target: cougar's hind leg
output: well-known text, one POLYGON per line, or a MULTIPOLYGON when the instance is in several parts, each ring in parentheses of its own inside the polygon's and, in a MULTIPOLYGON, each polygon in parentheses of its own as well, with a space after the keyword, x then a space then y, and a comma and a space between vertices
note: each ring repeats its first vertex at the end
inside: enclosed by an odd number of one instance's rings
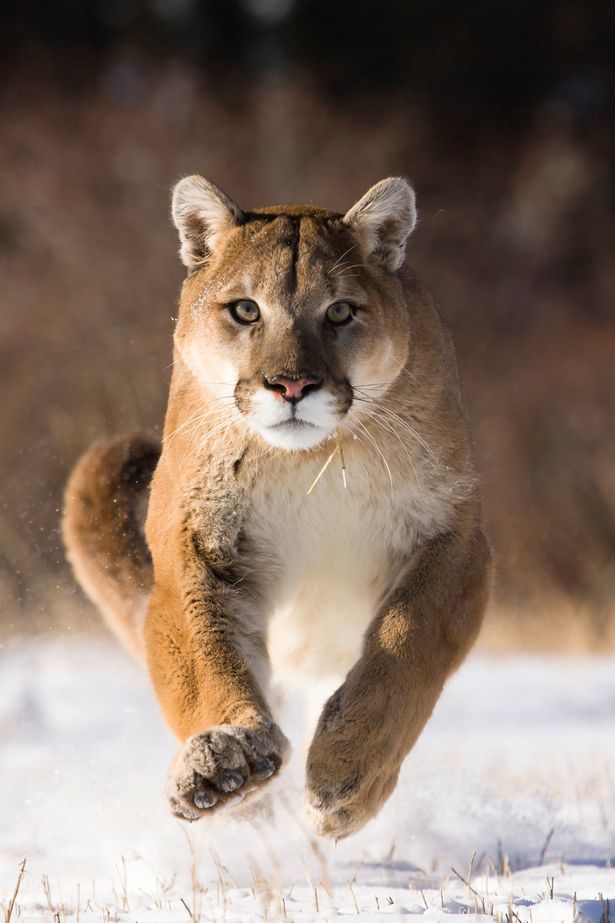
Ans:
POLYGON ((152 584, 152 570, 150 554, 144 536, 144 526, 151 479, 160 455, 160 447, 156 442, 140 436, 128 436, 93 444, 80 459, 71 475, 66 489, 63 522, 63 534, 68 556, 78 581, 91 600, 98 606, 110 627, 137 659, 144 660, 142 625, 152 584))

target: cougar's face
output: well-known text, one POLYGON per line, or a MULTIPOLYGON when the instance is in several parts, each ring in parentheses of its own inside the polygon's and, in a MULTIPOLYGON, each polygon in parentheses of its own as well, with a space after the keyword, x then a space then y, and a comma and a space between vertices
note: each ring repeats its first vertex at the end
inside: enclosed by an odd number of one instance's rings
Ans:
POLYGON ((407 353, 408 319, 396 276, 367 259, 357 238, 339 216, 303 207, 247 213, 219 234, 208 258, 193 268, 184 285, 180 315, 175 337, 180 354, 197 379, 230 412, 239 411, 248 427, 271 445, 289 450, 306 450, 331 437, 355 413, 361 413, 360 389, 386 388, 399 374, 407 353))

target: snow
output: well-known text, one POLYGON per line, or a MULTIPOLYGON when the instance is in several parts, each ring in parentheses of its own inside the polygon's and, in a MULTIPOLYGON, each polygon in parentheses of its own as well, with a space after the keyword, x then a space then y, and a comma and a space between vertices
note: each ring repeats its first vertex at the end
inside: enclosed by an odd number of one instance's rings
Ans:
POLYGON ((358 835, 337 844, 314 837, 301 810, 301 730, 293 763, 256 816, 239 821, 229 814, 188 827, 169 817, 162 793, 164 776, 176 746, 161 719, 146 677, 113 642, 70 637, 15 639, 0 646, 0 905, 6 914, 23 858, 28 859, 13 911, 13 920, 83 921, 98 920, 149 923, 200 920, 329 920, 346 915, 377 920, 415 913, 431 921, 486 914, 507 923, 608 923, 615 915, 615 741, 615 657, 493 659, 475 654, 449 683, 429 725, 403 768, 398 789, 378 817, 358 835))

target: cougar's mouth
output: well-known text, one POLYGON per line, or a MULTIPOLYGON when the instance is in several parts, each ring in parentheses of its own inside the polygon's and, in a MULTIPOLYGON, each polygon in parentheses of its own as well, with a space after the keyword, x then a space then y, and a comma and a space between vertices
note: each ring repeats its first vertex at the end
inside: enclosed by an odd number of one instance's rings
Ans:
POLYGON ((286 427, 294 428, 309 427, 317 429, 317 425, 309 421, 298 418, 293 416, 287 420, 274 424, 268 428, 273 429, 278 429, 286 427))

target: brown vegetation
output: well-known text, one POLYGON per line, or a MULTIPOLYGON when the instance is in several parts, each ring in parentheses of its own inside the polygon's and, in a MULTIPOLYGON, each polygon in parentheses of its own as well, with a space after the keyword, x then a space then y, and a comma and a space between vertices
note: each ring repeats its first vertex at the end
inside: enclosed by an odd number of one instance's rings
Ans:
POLYGON ((484 484, 487 515, 499 568, 498 592, 487 640, 525 646, 603 645, 614 639, 615 601, 615 285, 611 137, 603 130, 581 129, 563 108, 544 106, 521 132, 473 125, 454 142, 432 131, 426 115, 392 95, 363 96, 360 107, 325 96, 307 77, 262 74, 242 94, 221 92, 185 63, 137 67, 110 62, 86 93, 69 92, 20 78, 2 100, 2 194, 0 198, 0 359, 3 405, 0 462, 4 498, 0 512, 2 629, 25 631, 31 624, 77 626, 87 605, 74 592, 59 543, 59 512, 64 481, 79 452, 94 438, 133 429, 160 432, 169 376, 171 329, 182 272, 168 215, 169 186, 182 174, 200 172, 226 188, 243 205, 302 200, 345 210, 368 185, 387 174, 407 174, 416 185, 421 221, 410 246, 410 258, 439 301, 455 335, 484 484))

